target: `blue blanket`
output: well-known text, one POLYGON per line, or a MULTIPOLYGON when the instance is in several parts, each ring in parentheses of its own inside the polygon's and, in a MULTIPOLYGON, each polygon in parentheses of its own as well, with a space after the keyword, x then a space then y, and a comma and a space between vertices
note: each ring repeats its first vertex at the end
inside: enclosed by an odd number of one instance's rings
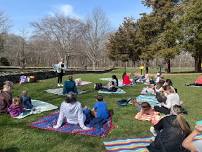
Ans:
POLYGON ((98 93, 103 94, 123 94, 127 93, 123 90, 119 88, 118 89, 116 92, 103 91, 99 90, 98 93))
POLYGON ((32 123, 31 126, 31 127, 45 130, 50 131, 58 132, 66 134, 76 134, 89 136, 93 136, 104 137, 113 129, 112 118, 111 118, 104 124, 102 128, 96 129, 98 128, 94 128, 87 130, 83 130, 78 126, 80 125, 74 125, 66 123, 63 124, 63 126, 57 129, 54 129, 53 126, 54 125, 56 124, 58 118, 59 112, 55 112, 47 116, 42 118, 37 121, 32 123))
MULTIPOLYGON (((46 92, 57 95, 62 96, 63 96, 63 88, 58 88, 54 89, 49 89, 45 90, 46 92)), ((84 91, 78 90, 78 94, 83 94, 87 92, 88 91, 84 91)))
POLYGON ((141 95, 140 95, 136 97, 137 102, 142 103, 142 102, 146 102, 150 104, 152 107, 160 105, 159 104, 159 103, 156 98, 155 96, 141 95))

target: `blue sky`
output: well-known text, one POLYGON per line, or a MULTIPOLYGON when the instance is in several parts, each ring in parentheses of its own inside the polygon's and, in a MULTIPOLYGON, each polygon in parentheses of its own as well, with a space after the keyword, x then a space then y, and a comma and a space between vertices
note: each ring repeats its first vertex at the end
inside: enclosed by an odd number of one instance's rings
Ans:
POLYGON ((0 11, 4 11, 9 18, 11 22, 12 27, 11 27, 10 31, 14 33, 18 33, 24 29, 29 32, 30 28, 30 22, 37 21, 45 16, 50 15, 54 12, 59 12, 69 16, 76 17, 83 19, 95 8, 102 8, 106 14, 110 21, 113 28, 117 28, 122 22, 124 17, 128 17, 132 16, 136 19, 139 18, 139 14, 145 12, 151 11, 143 5, 140 0, 0 0, 0 11))

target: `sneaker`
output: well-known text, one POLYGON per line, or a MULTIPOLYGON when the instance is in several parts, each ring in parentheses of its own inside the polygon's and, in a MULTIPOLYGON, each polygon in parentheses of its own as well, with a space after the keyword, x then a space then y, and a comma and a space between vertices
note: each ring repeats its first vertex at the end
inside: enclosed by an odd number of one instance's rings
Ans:
POLYGON ((60 85, 61 84, 57 84, 58 88, 60 85))
POLYGON ((63 84, 60 84, 60 86, 63 86, 63 84))
POLYGON ((150 131, 156 138, 157 134, 153 126, 151 128, 150 126, 150 131))

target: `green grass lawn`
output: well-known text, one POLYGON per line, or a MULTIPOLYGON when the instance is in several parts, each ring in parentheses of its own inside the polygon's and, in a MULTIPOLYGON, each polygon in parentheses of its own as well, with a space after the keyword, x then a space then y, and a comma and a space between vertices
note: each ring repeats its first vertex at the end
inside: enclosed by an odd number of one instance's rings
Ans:
MULTIPOLYGON (((143 85, 138 85, 134 87, 125 87, 124 90, 128 93, 123 95, 105 95, 104 98, 108 104, 109 108, 114 110, 113 122, 118 127, 112 131, 107 137, 103 138, 79 136, 80 135, 72 135, 62 134, 54 132, 49 132, 30 128, 29 125, 34 121, 38 120, 41 117, 47 115, 52 112, 47 112, 40 114, 30 116, 20 120, 13 119, 6 115, 0 115, 0 150, 11 152, 19 151, 22 152, 47 152, 45 151, 54 152, 86 152, 105 151, 103 144, 103 142, 112 139, 134 137, 147 135, 151 135, 149 131, 150 124, 147 122, 143 122, 134 120, 134 116, 136 112, 135 108, 130 105, 126 107, 117 107, 116 101, 123 98, 134 97, 139 95, 140 91, 143 87, 143 85)), ((202 88, 195 88, 185 87, 185 83, 193 82, 199 74, 191 74, 181 75, 169 75, 164 78, 172 78, 174 85, 178 90, 180 96, 183 101, 185 106, 189 113, 187 119, 192 126, 192 128, 196 120, 200 120, 202 117, 202 88)), ((28 90, 30 96, 34 99, 38 99, 46 101, 58 106, 63 101, 63 97, 58 96, 46 93, 44 90, 56 87, 56 78, 51 79, 40 81, 37 83, 33 83, 21 85, 16 84, 14 88, 14 96, 20 95, 21 90, 28 90)), ((111 77, 112 74, 116 74, 120 79, 123 69, 118 69, 106 74, 90 74, 74 75, 75 79, 79 77, 83 80, 94 82, 100 82, 99 78, 107 77, 111 77)), ((88 106, 92 107, 95 102, 95 98, 96 92, 93 88, 93 84, 81 87, 82 90, 89 90, 91 93, 80 95, 78 97, 79 101, 88 106)), ((67 80, 67 77, 63 78, 67 80)))

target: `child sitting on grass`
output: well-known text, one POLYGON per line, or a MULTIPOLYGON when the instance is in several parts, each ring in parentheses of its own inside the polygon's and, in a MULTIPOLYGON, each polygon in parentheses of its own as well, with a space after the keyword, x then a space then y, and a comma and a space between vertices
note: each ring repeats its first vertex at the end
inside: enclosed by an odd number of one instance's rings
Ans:
POLYGON ((12 103, 8 109, 8 111, 11 117, 16 117, 20 115, 23 111, 23 108, 19 97, 15 97, 15 99, 14 97, 12 103))
POLYGON ((21 102, 23 106, 23 108, 28 109, 32 109, 33 107, 32 103, 31 102, 31 97, 28 96, 28 92, 25 90, 23 91, 22 92, 22 96, 20 98, 21 102))
POLYGON ((109 113, 108 108, 106 102, 103 101, 103 96, 101 95, 97 95, 96 100, 97 98, 97 102, 95 103, 93 108, 91 112, 89 109, 85 109, 84 112, 86 116, 87 119, 85 123, 89 124, 90 127, 98 128, 102 128, 103 124, 106 122, 109 117, 109 113))

